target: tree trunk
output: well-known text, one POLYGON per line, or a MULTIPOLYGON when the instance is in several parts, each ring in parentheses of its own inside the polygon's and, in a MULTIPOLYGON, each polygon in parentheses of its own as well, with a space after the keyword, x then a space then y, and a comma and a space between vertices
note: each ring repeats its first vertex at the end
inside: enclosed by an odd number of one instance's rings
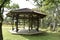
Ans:
MULTIPOLYGON (((0 40, 3 40, 2 29, 3 17, 3 13, 0 7, 0 40)), ((4 10, 4 9, 3 8, 3 10, 4 10)))
POLYGON ((2 21, 0 24, 0 40, 3 40, 2 29, 2 21))

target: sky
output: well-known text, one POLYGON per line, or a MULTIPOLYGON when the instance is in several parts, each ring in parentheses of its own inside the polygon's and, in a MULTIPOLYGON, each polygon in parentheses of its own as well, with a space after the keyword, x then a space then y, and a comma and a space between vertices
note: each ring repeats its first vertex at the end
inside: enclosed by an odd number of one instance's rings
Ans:
POLYGON ((15 3, 19 5, 20 8, 30 8, 31 9, 36 7, 32 4, 34 4, 32 0, 28 1, 24 0, 10 0, 12 1, 11 4, 15 3))

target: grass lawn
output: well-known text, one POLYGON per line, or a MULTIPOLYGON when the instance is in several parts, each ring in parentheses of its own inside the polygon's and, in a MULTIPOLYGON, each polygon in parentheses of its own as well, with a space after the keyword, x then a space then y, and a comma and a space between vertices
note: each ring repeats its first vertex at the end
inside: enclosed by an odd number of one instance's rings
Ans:
POLYGON ((4 40, 60 40, 60 33, 45 33, 37 35, 29 35, 31 36, 27 35, 15 35, 11 34, 8 30, 12 29, 11 28, 11 27, 7 25, 3 25, 3 34, 4 40))

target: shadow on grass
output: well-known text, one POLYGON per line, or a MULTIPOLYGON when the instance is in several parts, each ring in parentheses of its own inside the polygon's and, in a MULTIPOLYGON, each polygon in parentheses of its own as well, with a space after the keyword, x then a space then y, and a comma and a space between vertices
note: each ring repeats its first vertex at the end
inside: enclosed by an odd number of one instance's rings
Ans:
POLYGON ((42 40, 44 36, 47 36, 49 34, 45 32, 43 32, 39 34, 29 35, 20 35, 28 39, 29 40, 42 40))
POLYGON ((43 37, 47 37, 45 36, 50 35, 46 32, 43 32, 39 34, 27 35, 19 35, 27 39, 28 40, 44 40, 45 38, 43 37))
POLYGON ((43 33, 35 34, 30 34, 32 35, 26 34, 21 34, 21 36, 44 36, 48 35, 48 33, 43 31, 41 32, 43 33))

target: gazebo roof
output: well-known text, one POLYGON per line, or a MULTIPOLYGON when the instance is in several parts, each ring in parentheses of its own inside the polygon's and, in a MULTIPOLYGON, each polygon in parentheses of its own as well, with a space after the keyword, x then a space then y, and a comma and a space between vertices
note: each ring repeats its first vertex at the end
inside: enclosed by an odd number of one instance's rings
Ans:
POLYGON ((12 10, 12 12, 33 12, 31 9, 27 8, 22 8, 24 9, 20 9, 12 10))
POLYGON ((45 17, 46 15, 39 13, 41 12, 33 11, 32 9, 26 8, 22 8, 24 9, 19 9, 11 10, 7 15, 7 16, 11 16, 13 14, 21 14, 26 13, 30 14, 28 13, 33 14, 39 14, 37 15, 41 16, 41 18, 45 17))

